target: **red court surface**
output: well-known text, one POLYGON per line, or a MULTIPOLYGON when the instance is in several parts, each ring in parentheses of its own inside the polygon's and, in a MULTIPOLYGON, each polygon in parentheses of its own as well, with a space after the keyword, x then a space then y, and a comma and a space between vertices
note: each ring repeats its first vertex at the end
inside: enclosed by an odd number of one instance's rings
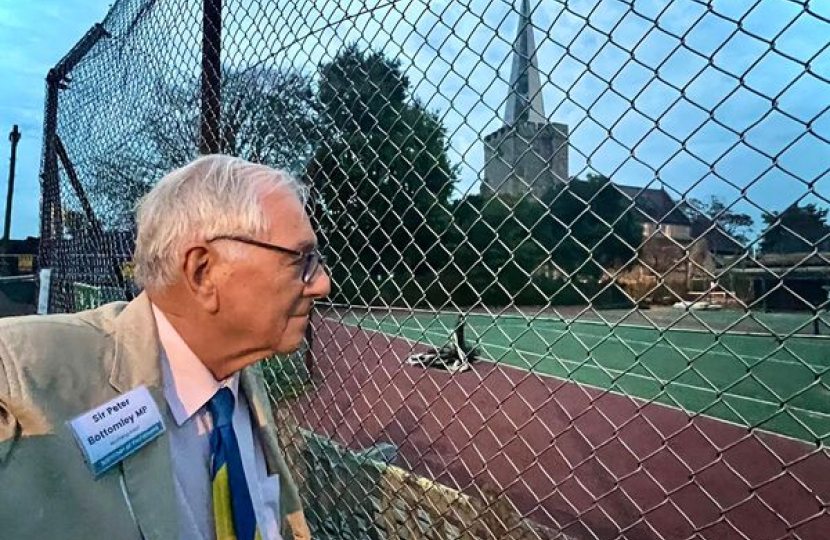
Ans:
POLYGON ((398 465, 471 494, 481 489, 508 497, 522 514, 578 539, 663 539, 760 540, 786 538, 827 540, 830 536, 830 453, 827 449, 703 417, 693 417, 679 410, 489 362, 478 363, 473 371, 456 375, 402 365, 401 360, 412 352, 412 343, 328 320, 316 324, 313 348, 317 389, 292 404, 296 416, 309 429, 356 449, 387 441, 399 447, 398 465))

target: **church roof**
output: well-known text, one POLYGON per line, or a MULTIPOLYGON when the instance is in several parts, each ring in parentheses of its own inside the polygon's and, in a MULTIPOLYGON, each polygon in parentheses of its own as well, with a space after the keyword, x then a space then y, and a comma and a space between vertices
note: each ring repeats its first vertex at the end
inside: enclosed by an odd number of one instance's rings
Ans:
POLYGON ((510 86, 505 111, 505 125, 510 126, 520 122, 546 123, 539 71, 536 55, 536 49, 529 0, 521 0, 515 40, 513 44, 510 86))

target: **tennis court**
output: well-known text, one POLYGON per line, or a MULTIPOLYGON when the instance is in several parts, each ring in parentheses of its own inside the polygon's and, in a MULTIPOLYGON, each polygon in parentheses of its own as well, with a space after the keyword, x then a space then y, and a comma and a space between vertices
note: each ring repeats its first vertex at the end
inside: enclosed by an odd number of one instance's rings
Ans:
MULTIPOLYGON (((529 318, 512 314, 467 314, 466 319, 466 338, 487 360, 682 409, 691 414, 698 414, 815 443, 830 443, 830 338, 826 334, 827 316, 819 322, 825 335, 811 335, 813 324, 810 315, 790 314, 747 314, 734 312, 689 313, 664 308, 632 322, 624 311, 580 313, 570 318, 545 313, 529 318)), ((446 344, 455 326, 458 313, 374 311, 345 315, 341 322, 436 347, 446 344)))

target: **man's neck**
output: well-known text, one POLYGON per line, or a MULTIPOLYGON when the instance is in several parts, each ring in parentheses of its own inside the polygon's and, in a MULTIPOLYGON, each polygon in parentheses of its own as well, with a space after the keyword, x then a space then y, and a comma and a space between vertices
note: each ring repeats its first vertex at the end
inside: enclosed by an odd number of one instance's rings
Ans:
POLYGON ((163 295, 150 295, 150 300, 164 315, 175 331, 211 373, 217 381, 223 380, 268 355, 268 351, 256 350, 247 350, 234 344, 234 340, 224 335, 216 320, 189 306, 187 302, 181 302, 163 295))

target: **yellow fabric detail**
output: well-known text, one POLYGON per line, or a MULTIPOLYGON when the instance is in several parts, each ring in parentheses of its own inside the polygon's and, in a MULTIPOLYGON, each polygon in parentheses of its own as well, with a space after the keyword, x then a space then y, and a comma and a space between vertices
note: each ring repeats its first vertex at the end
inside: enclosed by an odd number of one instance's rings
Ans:
POLYGON ((216 537, 217 540, 236 540, 232 515, 230 487, 228 476, 227 465, 225 464, 220 468, 215 477, 212 485, 213 503, 216 537))

